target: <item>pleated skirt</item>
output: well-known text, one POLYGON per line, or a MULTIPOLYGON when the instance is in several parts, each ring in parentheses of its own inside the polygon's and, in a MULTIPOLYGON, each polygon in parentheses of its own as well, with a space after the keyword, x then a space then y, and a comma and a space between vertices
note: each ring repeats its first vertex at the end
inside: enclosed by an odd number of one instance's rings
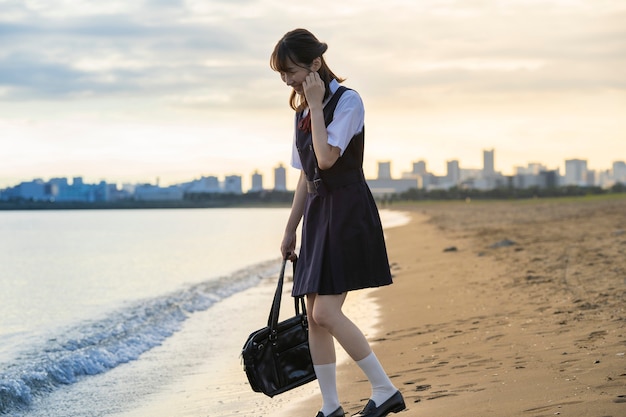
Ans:
POLYGON ((358 182, 336 189, 324 196, 313 193, 308 193, 303 218, 301 243, 292 292, 293 297, 314 293, 322 295, 340 294, 348 291, 390 285, 392 281, 382 227, 376 204, 366 183, 358 182))

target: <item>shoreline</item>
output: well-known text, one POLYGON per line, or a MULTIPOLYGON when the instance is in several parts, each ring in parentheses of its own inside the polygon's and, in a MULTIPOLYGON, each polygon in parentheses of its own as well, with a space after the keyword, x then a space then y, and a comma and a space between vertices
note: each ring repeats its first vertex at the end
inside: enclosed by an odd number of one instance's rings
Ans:
MULTIPOLYGON (((290 208, 293 197, 293 191, 267 191, 249 194, 210 194, 201 198, 193 198, 177 200, 140 200, 128 199, 112 201, 58 201, 0 200, 0 212, 5 211, 106 210, 167 209, 247 208, 290 208)), ((477 203, 510 202, 554 201, 565 202, 575 200, 590 200, 621 199, 626 198, 625 186, 611 190, 593 189, 582 187, 576 188, 566 187, 562 189, 537 191, 532 189, 512 189, 503 194, 494 190, 489 190, 485 193, 459 192, 450 193, 443 197, 439 194, 429 197, 425 195, 399 200, 392 198, 380 197, 376 199, 381 209, 397 210, 397 207, 427 204, 451 204, 472 201, 477 203)), ((417 196, 421 192, 416 190, 417 196)))
MULTIPOLYGON (((154 392, 128 410, 114 414, 115 417, 142 417, 146 416, 165 417, 192 417, 209 416, 213 417, 256 416, 293 416, 292 410, 298 410, 302 403, 316 396, 317 386, 315 381, 272 398, 251 390, 241 364, 239 354, 248 334, 265 325, 277 279, 264 280, 256 286, 235 294, 217 303, 208 310, 195 315, 187 320, 183 329, 152 352, 148 352, 144 360, 150 361, 179 352, 184 352, 188 344, 198 344, 198 337, 203 338, 207 344, 205 358, 201 365, 187 371, 159 392, 154 392), (218 322, 206 320, 209 315, 223 318, 218 322)), ((367 334, 374 332, 377 324, 377 308, 373 300, 367 301, 368 295, 373 290, 362 290, 366 300, 355 304, 355 298, 346 302, 346 311, 358 320, 367 334)), ((293 314, 293 300, 290 296, 292 280, 285 279, 281 308, 281 320, 293 314)), ((347 362, 347 355, 338 347, 338 363, 347 362)))
MULTIPOLYGON (((313 384, 272 399, 250 390, 239 356, 243 344, 250 332, 265 325, 278 276, 269 276, 254 282, 253 286, 222 299, 206 310, 195 311, 183 321, 179 330, 142 354, 137 360, 132 359, 104 372, 86 376, 75 383, 61 386, 33 399, 32 406, 18 412, 21 416, 65 415, 80 416, 88 407, 94 415, 121 416, 153 416, 254 415, 261 409, 260 415, 274 415, 289 402, 288 397, 295 401, 315 393, 313 384)), ((375 325, 376 306, 371 302, 352 303, 349 297, 346 306, 353 316, 364 315, 363 329, 375 325)), ((290 293, 292 283, 291 270, 287 267, 281 318, 293 314, 293 303, 290 293)), ((401 213, 385 211, 380 214, 387 227, 401 223, 404 217, 401 213)), ((276 258, 276 275, 281 260, 276 258)))
POLYGON ((154 209, 208 209, 231 208, 289 208, 291 203, 286 201, 266 202, 254 202, 206 201, 183 200, 159 201, 129 201, 107 202, 22 202, 12 203, 0 201, 0 212, 5 211, 38 211, 71 210, 131 210, 154 209))
MULTIPOLYGON (((158 417, 180 417, 289 416, 298 415, 301 404, 316 397, 318 387, 315 381, 272 398, 251 390, 239 356, 242 346, 249 334, 266 324, 277 280, 276 276, 218 302, 206 311, 196 314, 187 320, 182 330, 153 351, 147 353, 144 359, 149 362, 177 352, 185 352, 187 345, 198 344, 197 338, 204 338, 207 342, 201 365, 192 371, 188 371, 169 386, 149 396, 129 410, 113 414, 117 417, 143 417, 147 415, 158 417), (218 322, 211 322, 207 317, 219 317, 223 319, 218 322), (222 338, 214 335, 228 335, 222 338)), ((364 289, 348 296, 344 309, 368 337, 375 337, 380 319, 380 311, 371 294, 377 289, 364 289)), ((281 320, 293 315, 293 300, 291 296, 292 272, 288 263, 281 302, 281 320)), ((385 233, 394 228, 401 227, 409 221, 405 212, 380 210, 385 233)), ((336 344, 338 364, 349 362, 349 356, 336 344)))
MULTIPOLYGON (((350 293, 344 311, 363 330, 386 371, 404 396, 408 409, 399 415, 414 416, 548 417, 553 415, 618 417, 626 411, 626 198, 547 201, 402 204, 385 210, 394 225, 384 228, 394 283, 389 286, 350 293), (409 223, 401 225, 403 215, 410 215, 409 223)), ((169 381, 123 409, 106 415, 118 417, 261 417, 314 416, 322 402, 316 381, 273 398, 251 391, 238 356, 249 333, 265 325, 276 283, 273 277, 223 300, 187 319, 182 330, 140 359, 98 377, 100 386, 123 390, 119 376, 129 371, 142 373, 148 363, 169 381), (196 354, 169 375, 169 359, 190 353, 196 354)), ((359 411, 368 399, 370 387, 360 370, 338 345, 338 391, 347 416, 359 411)), ((292 314, 291 279, 285 280, 281 318, 292 314)))

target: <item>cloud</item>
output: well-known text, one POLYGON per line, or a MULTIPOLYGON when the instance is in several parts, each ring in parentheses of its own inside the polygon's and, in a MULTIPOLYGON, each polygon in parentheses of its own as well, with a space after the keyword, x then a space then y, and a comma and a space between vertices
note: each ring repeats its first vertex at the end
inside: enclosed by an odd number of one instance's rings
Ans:
POLYGON ((61 22, 5 23, 0 25, 0 32, 8 45, 0 53, 0 85, 5 89, 4 98, 8 100, 55 100, 65 97, 143 93, 146 97, 169 93, 174 90, 196 89, 203 85, 227 85, 234 77, 241 76, 241 59, 237 62, 237 56, 245 55, 246 44, 229 28, 192 24, 158 24, 126 15, 65 19, 61 22), (230 67, 206 64, 219 61, 232 63, 230 67))
POLYGON ((250 86, 273 76, 267 69, 267 58, 274 42, 282 33, 279 29, 303 12, 330 45, 329 54, 339 66, 369 81, 367 89, 374 97, 397 94, 401 97, 407 85, 421 89, 453 88, 457 90, 501 94, 507 85, 514 91, 523 88, 533 89, 624 88, 618 69, 626 55, 626 33, 620 24, 625 16, 623 9, 609 9, 613 2, 601 1, 598 9, 590 9, 585 1, 561 1, 524 2, 508 0, 432 1, 412 2, 393 0, 383 8, 374 1, 349 2, 313 5, 250 0, 232 1, 167 0, 94 2, 83 0, 53 0, 45 2, 4 2, 0 7, 0 32, 6 46, 0 51, 2 100, 56 100, 63 97, 139 94, 149 97, 198 94, 197 103, 205 101, 205 97, 244 96, 250 86))
MULTIPOLYGON (((260 135, 270 141, 291 136, 287 99, 289 91, 267 65, 274 43, 288 30, 305 26, 330 45, 326 57, 333 70, 365 97, 370 133, 390 138, 382 150, 404 147, 416 137, 434 137, 431 147, 443 142, 459 150, 484 140, 484 131, 495 137, 510 135, 512 122, 525 111, 524 134, 536 133, 535 142, 546 142, 555 116, 583 121, 592 103, 604 113, 594 113, 594 129, 623 111, 626 82, 622 73, 626 63, 626 5, 620 0, 385 0, 322 0, 315 2, 286 2, 279 0, 6 0, 0 3, 0 121, 17 119, 78 121, 94 121, 96 127, 79 132, 87 144, 89 132, 121 120, 151 125, 159 122, 193 124, 205 129, 219 127, 253 147, 260 135), (533 129, 540 124, 548 130, 539 132, 533 129)), ((38 136, 61 142, 66 130, 52 128, 38 136)), ((17 138, 35 134, 35 130, 12 125, 17 138)), ((623 124, 602 132, 597 135, 623 135, 623 124)), ((111 138, 111 143, 123 154, 125 140, 111 138)), ((161 128, 164 137, 179 137, 180 131, 161 128)), ((574 123, 574 130, 587 131, 574 123)))

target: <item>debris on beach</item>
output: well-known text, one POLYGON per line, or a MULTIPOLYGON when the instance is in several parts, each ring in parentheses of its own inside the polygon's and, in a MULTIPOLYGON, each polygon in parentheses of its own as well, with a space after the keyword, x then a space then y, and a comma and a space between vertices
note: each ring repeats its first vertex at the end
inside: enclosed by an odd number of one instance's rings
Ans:
POLYGON ((507 239, 504 239, 491 245, 490 248, 498 248, 512 246, 517 244, 517 243, 511 240, 507 239))
POLYGON ((442 251, 447 252, 456 252, 458 250, 456 246, 449 246, 451 247, 447 247, 442 251))

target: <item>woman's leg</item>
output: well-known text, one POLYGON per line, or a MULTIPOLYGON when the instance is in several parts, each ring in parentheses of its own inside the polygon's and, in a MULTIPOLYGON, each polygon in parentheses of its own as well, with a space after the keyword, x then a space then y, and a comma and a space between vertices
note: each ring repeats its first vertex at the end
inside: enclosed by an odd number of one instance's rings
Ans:
POLYGON ((397 389, 390 380, 372 350, 367 340, 361 331, 341 310, 346 297, 346 293, 338 295, 317 295, 309 309, 309 319, 319 331, 325 330, 328 335, 335 338, 349 355, 356 362, 366 375, 372 386, 371 398, 377 406, 383 403, 396 393, 397 389))
MULTIPOLYGON (((353 360, 358 361, 368 356, 372 351, 368 342, 363 334, 357 326, 347 317, 343 313, 342 309, 347 293, 337 295, 317 295, 315 296, 313 305, 309 307, 309 320, 313 322, 316 328, 323 329, 330 339, 335 338, 353 360)), ((333 360, 335 354, 333 349, 333 360)), ((315 364, 315 358, 313 360, 315 364)))
MULTIPOLYGON (((336 357, 333 337, 326 329, 320 326, 312 319, 312 315, 309 312, 309 345, 315 371, 322 396, 323 404, 320 411, 326 416, 328 416, 340 407, 337 389, 336 378, 336 357)), ((316 294, 309 294, 307 297, 307 311, 313 311, 315 307, 316 294)))

